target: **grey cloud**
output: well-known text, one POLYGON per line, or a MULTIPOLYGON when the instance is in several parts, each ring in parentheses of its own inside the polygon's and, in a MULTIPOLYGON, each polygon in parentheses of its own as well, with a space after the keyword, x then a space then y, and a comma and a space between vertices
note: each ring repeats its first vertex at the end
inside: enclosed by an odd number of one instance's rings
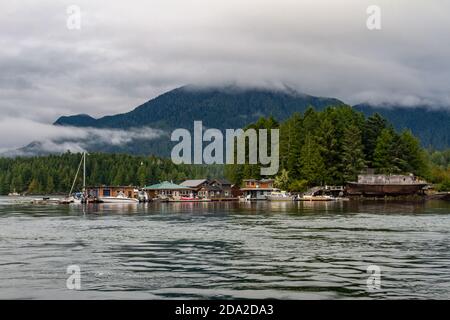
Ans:
POLYGON ((96 116, 124 112, 167 90, 184 84, 213 85, 232 83, 248 86, 281 86, 285 84, 300 91, 315 95, 335 97, 350 103, 370 102, 375 104, 388 103, 410 106, 422 104, 450 108, 450 43, 448 39, 450 2, 443 0, 425 1, 357 0, 329 1, 321 0, 227 0, 166 0, 114 2, 103 0, 52 1, 48 0, 38 1, 25 0, 18 2, 5 2, 1 3, 0 36, 0 118, 20 118, 49 123, 61 115, 87 113, 96 116), (366 27, 366 7, 373 4, 380 5, 382 12, 382 31, 369 31, 366 27), (82 12, 82 28, 78 32, 66 29, 66 7, 73 4, 80 5, 82 12))
POLYGON ((158 138, 165 133, 161 130, 149 128, 138 128, 129 130, 86 128, 55 126, 26 119, 20 118, 5 118, 0 121, 0 136, 9 138, 3 140, 0 153, 17 156, 21 154, 21 150, 15 150, 17 146, 21 146, 28 145, 30 141, 35 141, 34 144, 39 146, 39 150, 45 152, 64 152, 68 150, 74 152, 78 152, 87 150, 89 145, 93 142, 97 144, 118 146, 127 144, 135 140, 150 140, 158 138))

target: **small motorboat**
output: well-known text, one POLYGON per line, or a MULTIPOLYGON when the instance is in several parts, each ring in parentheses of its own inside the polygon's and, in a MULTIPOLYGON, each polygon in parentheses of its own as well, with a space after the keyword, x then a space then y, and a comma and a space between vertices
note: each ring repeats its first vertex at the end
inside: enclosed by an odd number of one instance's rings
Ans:
POLYGON ((336 198, 332 196, 328 195, 302 195, 304 196, 300 198, 300 200, 305 201, 332 201, 336 200, 336 198))
POLYGON ((185 201, 193 201, 198 200, 198 198, 192 197, 181 197, 180 200, 185 201))
POLYGON ((181 197, 173 199, 170 199, 169 202, 210 202, 211 200, 212 199, 204 198, 194 197, 188 196, 190 197, 181 197))
POLYGON ((73 195, 59 200, 59 203, 62 204, 72 204, 72 203, 76 204, 80 204, 84 202, 85 198, 84 193, 78 192, 73 195))
POLYGON ((139 199, 134 198, 130 198, 126 196, 122 193, 120 193, 115 197, 110 196, 104 197, 100 197, 98 198, 99 202, 104 203, 139 203, 139 199))
POLYGON ((34 204, 59 204, 61 199, 57 198, 44 197, 41 199, 35 199, 31 202, 34 204))
POLYGON ((143 203, 147 202, 151 201, 151 200, 146 192, 142 190, 139 190, 137 191, 138 197, 139 202, 145 202, 143 203))
POLYGON ((295 197, 289 194, 285 191, 274 191, 267 195, 267 200, 270 201, 293 201, 295 197))
POLYGON ((7 195, 10 197, 17 197, 22 196, 20 194, 15 191, 17 190, 15 190, 7 195))

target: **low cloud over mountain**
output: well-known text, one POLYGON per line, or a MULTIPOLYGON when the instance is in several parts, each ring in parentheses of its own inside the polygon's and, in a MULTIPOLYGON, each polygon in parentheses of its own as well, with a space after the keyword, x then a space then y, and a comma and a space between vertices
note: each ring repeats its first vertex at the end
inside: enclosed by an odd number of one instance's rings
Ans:
POLYGON ((9 133, 13 140, 0 142, 0 148, 7 148, 27 130, 40 136, 41 122, 50 123, 61 115, 87 113, 95 117, 124 112, 168 90, 187 83, 203 85, 219 85, 232 83, 242 86, 273 88, 286 84, 298 91, 318 96, 334 97, 351 104, 364 103, 398 105, 405 107, 421 105, 430 108, 450 108, 450 43, 448 39, 450 2, 442 0, 431 1, 381 0, 374 3, 381 8, 381 30, 371 31, 366 27, 367 6, 375 4, 369 0, 315 1, 279 0, 237 0, 221 1, 199 0, 165 0, 113 2, 104 0, 92 1, 25 1, 3 1, 0 7, 0 71, 0 119, 15 122, 9 133), (81 8, 81 30, 67 29, 68 6, 74 4, 81 8), (35 125, 23 128, 23 118, 37 121, 35 125))
POLYGON ((67 126, 57 126, 41 123, 25 119, 7 118, 0 120, 0 137, 7 137, 3 142, 3 147, 0 151, 3 155, 14 156, 56 153, 65 152, 69 150, 73 152, 79 152, 87 150, 97 149, 96 146, 100 149, 111 148, 118 150, 122 147, 134 141, 149 141, 160 137, 165 134, 163 131, 146 127, 125 130, 115 129, 102 129, 87 127, 80 128, 67 126), (17 146, 26 146, 18 149, 17 146))

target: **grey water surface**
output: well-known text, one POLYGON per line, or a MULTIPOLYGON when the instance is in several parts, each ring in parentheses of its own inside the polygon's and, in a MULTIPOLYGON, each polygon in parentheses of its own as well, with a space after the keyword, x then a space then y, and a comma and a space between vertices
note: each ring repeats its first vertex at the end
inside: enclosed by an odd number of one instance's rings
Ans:
POLYGON ((150 299, 203 298, 347 299, 352 298, 374 299, 389 298, 450 299, 450 203, 439 201, 398 202, 394 201, 295 202, 217 203, 160 203, 121 205, 33 205, 20 198, 0 197, 0 299, 150 299), (81 290, 69 290, 66 284, 68 278, 67 267, 76 264, 80 269, 81 290), (380 268, 380 287, 367 286, 369 275, 367 268, 374 265, 380 268))

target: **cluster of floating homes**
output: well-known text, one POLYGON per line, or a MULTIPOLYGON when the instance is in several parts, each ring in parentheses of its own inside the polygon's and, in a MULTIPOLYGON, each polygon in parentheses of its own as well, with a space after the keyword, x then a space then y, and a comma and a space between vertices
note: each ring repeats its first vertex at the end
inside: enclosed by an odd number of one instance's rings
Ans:
POLYGON ((144 202, 157 201, 194 202, 217 201, 250 201, 254 200, 285 201, 301 200, 306 201, 318 201, 347 200, 346 196, 396 196, 423 193, 428 184, 412 175, 395 175, 361 174, 356 182, 350 182, 345 186, 323 186, 313 188, 302 194, 293 194, 274 188, 274 179, 244 179, 242 185, 235 185, 225 179, 206 179, 186 180, 179 184, 167 181, 139 188, 135 186, 87 186, 85 190, 86 200, 94 202, 144 202))
MULTIPOLYGON (((167 181, 142 187, 132 186, 86 186, 86 153, 83 153, 79 166, 83 165, 83 191, 73 194, 72 191, 78 176, 78 170, 75 176, 73 184, 68 197, 61 199, 51 199, 46 197, 42 200, 34 200, 39 202, 48 203, 54 202, 62 204, 86 202, 111 203, 132 203, 156 201, 171 202, 242 201, 264 200, 273 201, 317 201, 348 200, 347 196, 373 197, 400 196, 422 194, 430 187, 428 183, 412 175, 394 175, 374 174, 373 169, 369 169, 359 175, 356 182, 347 182, 346 186, 320 186, 312 188, 304 193, 290 193, 275 188, 273 179, 244 179, 241 185, 233 184, 225 179, 204 179, 186 180, 179 184, 167 181)), ((9 196, 18 196, 15 192, 9 196)))
POLYGON ((140 188, 135 186, 86 186, 86 192, 88 199, 98 200, 101 202, 119 202, 125 198, 132 199, 136 199, 141 202, 158 201, 227 201, 238 200, 242 193, 241 189, 235 185, 231 184, 228 180, 222 179, 198 179, 194 180, 186 180, 179 184, 167 181, 162 182, 140 188))

